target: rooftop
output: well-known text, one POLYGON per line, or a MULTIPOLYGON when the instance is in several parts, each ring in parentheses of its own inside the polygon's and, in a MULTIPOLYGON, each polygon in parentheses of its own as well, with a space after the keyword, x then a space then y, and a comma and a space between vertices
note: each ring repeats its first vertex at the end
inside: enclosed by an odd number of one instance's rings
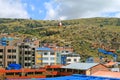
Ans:
POLYGON ((52 49, 47 47, 38 47, 40 48, 36 48, 36 50, 47 51, 52 51, 52 49))
POLYGON ((86 70, 91 68, 99 64, 100 63, 71 63, 71 64, 64 66, 61 67, 63 68, 76 69, 86 70))
MULTIPOLYGON (((60 77, 50 78, 42 78, 36 79, 34 78, 30 79, 26 79, 28 80, 120 80, 120 78, 112 78, 102 77, 88 76, 84 75, 74 74, 75 75, 67 76, 60 77)), ((13 79, 16 80, 21 80, 19 79, 13 79)), ((21 79, 24 80, 25 80, 25 79, 21 79)), ((8 80, 9 80, 9 79, 8 78, 8 80)))

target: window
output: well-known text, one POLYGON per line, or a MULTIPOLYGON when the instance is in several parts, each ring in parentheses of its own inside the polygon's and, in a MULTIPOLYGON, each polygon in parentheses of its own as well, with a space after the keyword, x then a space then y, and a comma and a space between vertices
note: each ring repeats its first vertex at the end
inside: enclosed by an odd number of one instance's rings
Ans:
POLYGON ((48 60, 48 57, 43 57, 43 60, 48 60))
POLYGON ((67 59, 67 61, 71 61, 71 59, 67 59))
POLYGON ((67 54, 69 51, 66 51, 67 54))
POLYGON ((54 60, 56 58, 52 57, 51 56, 50 60, 54 60))
POLYGON ((2 54, 1 56, 0 54, 0 58, 3 58, 2 54))
POLYGON ((26 56, 28 53, 28 51, 25 51, 26 56))
POLYGON ((35 53, 33 53, 32 56, 35 56, 35 53))
POLYGON ((32 60, 32 62, 35 62, 35 60, 32 60))
POLYGON ((78 60, 74 59, 75 62, 78 60))
POLYGON ((42 60, 42 58, 38 58, 38 60, 42 60))
POLYGON ((35 48, 32 48, 32 50, 35 50, 35 48))
POLYGON ((20 51, 20 55, 22 55, 22 51, 20 51))
POLYGON ((25 60, 31 60, 31 58, 29 57, 25 57, 25 60))
POLYGON ((25 66, 31 66, 31 64, 29 63, 25 63, 25 66))
POLYGON ((28 57, 28 60, 31 60, 31 57, 28 57))
POLYGON ((3 52, 3 49, 0 49, 0 52, 3 52))
POLYGON ((2 66, 2 62, 0 60, 0 66, 2 66))
POLYGON ((16 59, 16 55, 13 55, 12 58, 15 59, 16 59))
POLYGON ((24 48, 29 48, 29 46, 24 46, 24 48))
POLYGON ((8 53, 11 53, 13 51, 10 49, 8 49, 8 53))
POLYGON ((50 55, 54 55, 54 53, 50 53, 50 55))
POLYGON ((13 49, 12 52, 15 53, 16 53, 16 49, 13 49))
POLYGON ((27 57, 25 57, 25 60, 27 60, 27 57))
POLYGON ((44 53, 44 55, 48 55, 48 53, 44 53))
POLYGON ((10 59, 13 57, 11 55, 7 55, 7 58, 10 59))
POLYGON ((40 55, 44 53, 42 52, 38 52, 39 55, 40 53, 40 55))

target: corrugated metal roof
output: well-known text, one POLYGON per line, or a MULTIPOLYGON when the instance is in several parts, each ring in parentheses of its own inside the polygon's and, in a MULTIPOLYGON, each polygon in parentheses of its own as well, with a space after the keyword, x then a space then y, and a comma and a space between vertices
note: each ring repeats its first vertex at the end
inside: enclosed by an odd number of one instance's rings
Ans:
POLYGON ((94 66, 98 65, 100 63, 71 63, 71 64, 64 66, 61 67, 63 68, 76 69, 86 70, 89 69, 94 66))
POLYGON ((47 47, 38 47, 40 48, 36 48, 36 50, 47 51, 52 51, 52 49, 47 47))

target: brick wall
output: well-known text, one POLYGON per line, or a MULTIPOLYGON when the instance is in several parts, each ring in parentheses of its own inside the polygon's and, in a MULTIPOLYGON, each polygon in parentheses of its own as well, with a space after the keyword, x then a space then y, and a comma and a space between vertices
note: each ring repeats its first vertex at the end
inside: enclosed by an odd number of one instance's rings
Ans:
POLYGON ((90 69, 90 74, 92 74, 98 71, 109 71, 109 69, 105 66, 101 64, 99 64, 95 66, 90 69))

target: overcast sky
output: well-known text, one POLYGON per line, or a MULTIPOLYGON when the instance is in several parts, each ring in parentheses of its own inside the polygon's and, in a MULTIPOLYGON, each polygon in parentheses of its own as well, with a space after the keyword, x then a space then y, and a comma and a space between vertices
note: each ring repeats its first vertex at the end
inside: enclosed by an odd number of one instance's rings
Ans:
POLYGON ((55 20, 62 19, 60 20, 69 19, 75 19, 82 18, 99 17, 120 17, 120 0, 0 0, 0 18, 29 18, 45 20, 50 20, 57 19, 55 20))

